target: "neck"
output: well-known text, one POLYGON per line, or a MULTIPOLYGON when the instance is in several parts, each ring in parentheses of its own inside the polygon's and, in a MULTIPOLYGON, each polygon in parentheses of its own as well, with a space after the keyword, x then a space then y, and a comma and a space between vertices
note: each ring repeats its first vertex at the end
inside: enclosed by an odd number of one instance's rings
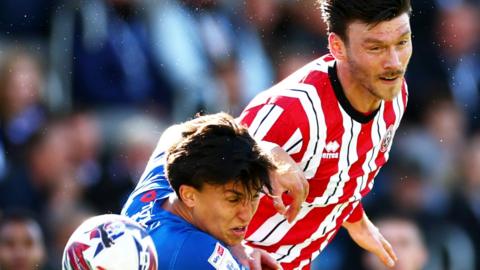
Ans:
POLYGON ((193 221, 194 221, 192 214, 189 208, 177 197, 175 193, 172 193, 166 201, 162 204, 162 208, 182 218, 188 222, 195 225, 193 221))
POLYGON ((366 114, 370 113, 378 109, 381 103, 381 99, 375 96, 367 89, 356 80, 353 77, 348 65, 342 61, 337 61, 337 75, 339 79, 347 99, 354 109, 361 113, 366 114))

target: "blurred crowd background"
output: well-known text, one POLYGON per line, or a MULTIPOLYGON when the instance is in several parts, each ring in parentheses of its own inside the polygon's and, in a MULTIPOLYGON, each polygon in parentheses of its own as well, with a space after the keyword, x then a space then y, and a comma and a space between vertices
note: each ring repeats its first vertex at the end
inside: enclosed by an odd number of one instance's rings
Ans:
MULTIPOLYGON (((326 29, 314 0, 0 0, 0 270, 60 269, 61 254, 70 233, 88 216, 104 213, 118 213, 127 196, 135 185, 159 136, 168 125, 191 118, 197 111, 210 112, 226 111, 236 116, 252 97, 303 65, 327 52, 326 29)), ((480 269, 480 0, 414 0, 412 21, 414 52, 407 76, 410 91, 407 113, 395 138, 390 161, 376 179, 376 188, 363 200, 366 210, 393 244, 403 262, 398 269, 457 270, 480 269)), ((364 253, 342 231, 315 263, 311 269, 348 270, 356 269, 375 270, 382 269, 375 260, 364 253)))

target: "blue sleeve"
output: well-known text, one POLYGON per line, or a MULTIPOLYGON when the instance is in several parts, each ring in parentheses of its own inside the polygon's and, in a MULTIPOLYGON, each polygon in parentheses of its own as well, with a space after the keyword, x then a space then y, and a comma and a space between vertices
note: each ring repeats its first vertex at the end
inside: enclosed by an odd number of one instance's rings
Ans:
POLYGON ((157 154, 154 153, 151 158, 141 178, 134 191, 130 194, 128 199, 122 209, 121 214, 131 218, 145 227, 152 224, 155 214, 154 208, 155 204, 162 201, 170 195, 173 191, 165 175, 164 164, 164 153, 157 154))
POLYGON ((168 270, 178 270, 189 269, 208 270, 216 269, 229 270, 243 270, 247 269, 244 267, 237 261, 226 247, 207 234, 200 232, 191 232, 184 240, 183 244, 179 245, 178 250, 171 255, 173 255, 170 259, 168 270))

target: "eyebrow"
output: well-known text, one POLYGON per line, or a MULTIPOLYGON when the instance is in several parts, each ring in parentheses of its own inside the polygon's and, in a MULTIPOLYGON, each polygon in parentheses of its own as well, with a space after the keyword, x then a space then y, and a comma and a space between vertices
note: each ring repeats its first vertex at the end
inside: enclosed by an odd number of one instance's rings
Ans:
MULTIPOLYGON (((382 44, 385 43, 381 40, 374 38, 367 38, 362 42, 367 43, 377 43, 382 44)), ((405 37, 407 35, 411 34, 411 31, 410 30, 406 30, 400 37, 401 38, 405 37)))
POLYGON ((244 193, 231 189, 227 189, 226 191, 225 189, 225 193, 229 192, 234 194, 238 196, 244 196, 244 193))

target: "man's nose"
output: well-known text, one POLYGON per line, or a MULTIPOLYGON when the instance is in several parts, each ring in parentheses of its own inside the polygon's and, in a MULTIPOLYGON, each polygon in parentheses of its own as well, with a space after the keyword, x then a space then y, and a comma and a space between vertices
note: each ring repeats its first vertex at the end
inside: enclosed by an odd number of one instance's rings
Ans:
POLYGON ((400 56, 400 52, 395 49, 397 48, 389 48, 386 59, 384 63, 384 67, 385 69, 394 70, 400 70, 402 69, 402 65, 400 56))

